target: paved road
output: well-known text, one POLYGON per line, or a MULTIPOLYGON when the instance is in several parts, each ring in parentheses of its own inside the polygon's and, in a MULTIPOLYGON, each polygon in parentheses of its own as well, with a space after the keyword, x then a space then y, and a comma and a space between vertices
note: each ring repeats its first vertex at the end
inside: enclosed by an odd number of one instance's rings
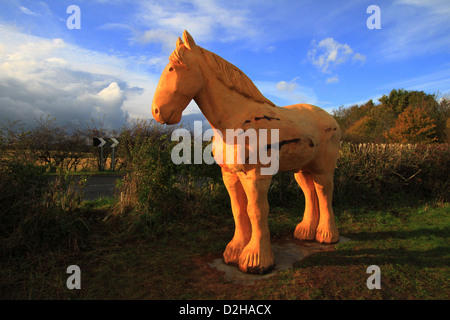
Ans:
MULTIPOLYGON (((122 175, 93 175, 88 177, 86 186, 84 189, 84 195, 83 200, 94 200, 101 197, 113 197, 117 180, 122 178, 122 175)), ((49 178, 53 181, 57 179, 57 176, 52 176, 49 178)), ((80 179, 80 176, 77 176, 76 179, 80 179)))
POLYGON ((84 189, 84 195, 83 200, 94 200, 101 197, 114 197, 114 187, 115 189, 117 179, 121 179, 123 177, 118 175, 116 176, 89 176, 88 178, 86 187, 84 189))
POLYGON ((114 196, 114 190, 116 183, 118 179, 122 178, 122 176, 116 175, 112 176, 110 175, 101 175, 97 176, 89 176, 87 181, 87 185, 84 190, 84 200, 94 200, 101 197, 110 197, 114 196))

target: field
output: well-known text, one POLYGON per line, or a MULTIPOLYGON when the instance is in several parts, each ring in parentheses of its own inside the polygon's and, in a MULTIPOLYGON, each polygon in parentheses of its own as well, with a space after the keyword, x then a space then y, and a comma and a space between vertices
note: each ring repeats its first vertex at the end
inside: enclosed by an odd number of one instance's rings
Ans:
MULTIPOLYGON (((233 232, 233 220, 210 217, 180 221, 163 235, 148 237, 130 234, 127 223, 116 218, 108 218, 111 201, 84 204, 82 217, 89 228, 89 234, 76 250, 54 250, 26 257, 3 257, 1 299, 199 299, 426 299, 449 299, 448 283, 450 208, 448 204, 439 203, 422 205, 414 208, 404 207, 367 211, 355 208, 337 208, 338 224, 342 236, 349 238, 349 242, 336 245, 335 250, 312 255, 297 263, 292 269, 282 272, 271 278, 258 281, 250 287, 224 281, 223 274, 207 265, 219 256, 233 232), (66 286, 66 268, 74 263, 81 268, 81 290, 68 290, 66 286), (369 265, 379 265, 381 272, 381 290, 369 290, 366 285, 367 276, 366 270, 369 265)), ((275 209, 270 221, 273 241, 290 237, 299 217, 290 210, 275 209)))
MULTIPOLYGON (((122 137, 121 145, 127 152, 122 152, 124 179, 118 182, 116 197, 82 202, 83 180, 67 174, 60 175, 49 184, 47 168, 31 163, 19 163, 13 159, 1 162, 1 238, 0 299, 150 299, 154 300, 205 299, 360 300, 448 300, 450 293, 448 286, 449 270, 450 201, 449 196, 450 149, 448 145, 359 145, 343 144, 335 180, 334 208, 340 234, 351 241, 336 244, 334 249, 317 253, 295 263, 293 267, 249 286, 225 281, 222 273, 207 265, 219 257, 235 231, 228 198, 217 166, 174 165, 170 160, 170 151, 173 144, 164 132, 157 131, 122 137), (70 265, 79 265, 81 272, 81 290, 69 290, 65 284, 69 276, 66 271, 70 265), (381 272, 381 289, 368 290, 366 282, 370 275, 366 271, 369 265, 377 265, 381 272)), ((293 230, 301 218, 304 206, 303 196, 290 173, 280 173, 274 179, 269 195, 271 210, 269 223, 273 242, 293 241, 293 230)))

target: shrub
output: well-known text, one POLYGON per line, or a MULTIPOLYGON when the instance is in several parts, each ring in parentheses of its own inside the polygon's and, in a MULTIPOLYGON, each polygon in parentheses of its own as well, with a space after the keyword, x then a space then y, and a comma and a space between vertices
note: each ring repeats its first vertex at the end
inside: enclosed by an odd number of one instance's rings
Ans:
POLYGON ((134 228, 138 229, 145 234, 150 233, 167 231, 171 222, 185 220, 197 215, 215 213, 223 210, 223 206, 228 207, 228 195, 223 185, 220 168, 216 165, 198 164, 194 165, 186 164, 175 165, 171 159, 171 151, 178 142, 171 141, 171 132, 167 129, 153 123, 143 122, 137 122, 128 127, 123 129, 120 137, 121 143, 119 151, 125 159, 125 176, 118 186, 120 194, 115 210, 117 215, 129 212, 134 216, 134 228))
POLYGON ((1 164, 0 173, 0 236, 4 237, 10 235, 27 214, 34 210, 38 203, 38 199, 42 199, 48 186, 48 179, 44 176, 45 168, 29 164, 22 164, 10 161, 6 161, 1 164))
MULTIPOLYGON (((211 215, 231 219, 229 198, 222 180, 220 167, 215 164, 187 164, 175 165, 171 159, 171 151, 177 142, 171 142, 169 129, 148 123, 139 123, 122 131, 121 144, 127 174, 119 184, 120 198, 116 207, 116 213, 132 212, 134 226, 145 234, 166 231, 173 227, 172 222, 179 223, 197 215, 211 215)), ((449 182, 447 178, 450 174, 450 147, 444 144, 422 145, 390 144, 355 144, 343 143, 341 149, 335 177, 334 202, 339 205, 356 205, 373 206, 388 205, 393 200, 407 201, 411 203, 431 199, 449 200, 449 182)), ((280 172, 274 177, 269 192, 269 199, 271 207, 301 207, 304 202, 304 197, 291 172, 280 172)))
POLYGON ((438 199, 446 201, 450 199, 449 189, 450 163, 450 148, 448 144, 419 145, 403 144, 354 144, 342 143, 341 152, 335 176, 335 194, 337 201, 366 203, 388 201, 394 197, 402 196, 411 199, 438 199))
MULTIPOLYGON (((81 200, 81 189, 74 189, 75 184, 66 177, 61 177, 52 182, 45 173, 45 167, 27 163, 20 163, 12 159, 2 159, 0 166, 0 255, 37 252, 42 250, 64 248, 74 250, 78 250, 88 230, 87 224, 81 217, 76 210, 81 200)), ((82 188, 82 184, 77 180, 78 188, 82 188)))

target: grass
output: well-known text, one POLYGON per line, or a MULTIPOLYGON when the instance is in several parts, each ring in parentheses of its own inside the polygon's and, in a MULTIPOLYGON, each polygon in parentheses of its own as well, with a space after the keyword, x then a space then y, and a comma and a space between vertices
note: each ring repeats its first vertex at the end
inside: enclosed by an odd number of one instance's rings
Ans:
MULTIPOLYGON (((89 234, 75 250, 59 249, 19 256, 2 257, 0 272, 0 298, 5 299, 296 299, 395 299, 432 299, 447 300, 450 295, 448 286, 450 254, 449 249, 450 221, 450 205, 446 203, 431 203, 418 206, 392 206, 386 209, 371 210, 362 208, 335 208, 340 234, 351 240, 336 245, 334 250, 315 254, 296 263, 293 268, 266 279, 258 281, 251 287, 225 282, 221 273, 209 267, 208 263, 221 256, 223 250, 233 234, 234 227, 231 214, 189 217, 169 226, 161 233, 139 233, 135 227, 138 222, 132 215, 117 217, 111 215, 114 199, 104 198, 94 201, 85 202, 80 208, 83 219, 89 228, 89 234), (81 268, 81 290, 68 290, 65 284, 67 277, 66 268, 73 263, 81 268), (366 286, 367 275, 366 270, 369 265, 378 265, 381 271, 381 290, 369 290, 366 286)), ((295 226, 301 218, 298 209, 273 208, 269 221, 273 240, 291 236, 295 226)))
POLYGON ((347 212, 347 216, 351 215, 352 219, 344 222, 340 218, 341 232, 352 241, 336 245, 336 251, 317 254, 297 264, 298 269, 293 274, 303 273, 308 277, 314 277, 310 270, 330 275, 322 289, 324 297, 332 299, 437 299, 448 299, 450 292, 447 285, 449 275, 448 270, 450 259, 449 245, 450 225, 449 213, 450 209, 449 204, 439 204, 434 206, 425 205, 418 208, 401 208, 384 211, 372 211, 352 215, 347 212), (380 266, 382 290, 366 290, 365 281, 369 275, 365 273, 368 266, 373 264, 380 266), (332 274, 340 274, 334 278, 332 274))

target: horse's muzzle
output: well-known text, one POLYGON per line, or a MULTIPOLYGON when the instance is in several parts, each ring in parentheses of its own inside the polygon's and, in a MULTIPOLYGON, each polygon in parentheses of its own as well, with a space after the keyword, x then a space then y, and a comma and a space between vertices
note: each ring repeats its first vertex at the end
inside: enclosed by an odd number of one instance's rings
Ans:
POLYGON ((155 120, 159 122, 160 123, 170 125, 179 123, 181 120, 181 114, 178 115, 176 112, 172 112, 169 116, 161 114, 161 110, 158 106, 154 106, 153 108, 152 106, 152 114, 155 120))
POLYGON ((155 120, 160 123, 164 124, 165 122, 162 118, 161 120, 160 113, 160 109, 157 107, 152 107, 152 114, 155 120))

